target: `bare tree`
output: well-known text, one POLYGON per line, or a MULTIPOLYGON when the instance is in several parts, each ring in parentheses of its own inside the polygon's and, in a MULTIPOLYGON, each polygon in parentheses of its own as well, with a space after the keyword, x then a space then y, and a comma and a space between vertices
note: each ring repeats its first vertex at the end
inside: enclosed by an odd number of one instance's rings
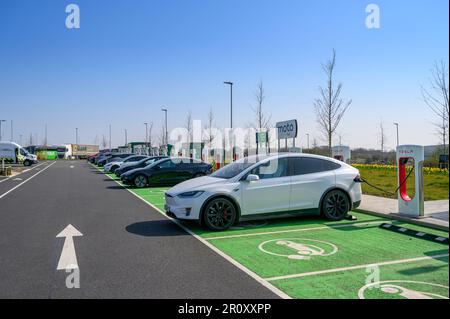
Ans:
POLYGON ((206 135, 204 138, 207 142, 210 149, 212 148, 212 143, 215 137, 214 132, 213 134, 214 121, 215 117, 213 112, 213 108, 211 107, 208 113, 207 124, 205 125, 206 135))
MULTIPOLYGON (((267 140, 266 144, 268 144, 269 138, 269 131, 270 127, 271 115, 267 115, 264 111, 263 104, 265 100, 265 91, 262 79, 257 84, 257 88, 254 94, 256 102, 256 105, 252 109, 255 116, 255 120, 254 124, 249 125, 254 128, 257 132, 261 132, 266 131, 267 133, 267 140)), ((257 147, 258 150, 258 144, 257 147)))
POLYGON ((385 151, 385 147, 387 139, 387 137, 385 133, 384 125, 383 121, 380 121, 379 124, 379 140, 381 152, 384 153, 385 151))
POLYGON ((433 69, 431 71, 430 87, 427 89, 421 86, 421 91, 423 100, 425 103, 439 119, 435 124, 438 130, 439 135, 442 137, 442 142, 444 150, 444 154, 446 154, 446 141, 448 141, 449 106, 449 79, 448 81, 449 73, 445 62, 442 60, 439 62, 435 62, 433 69))
POLYGON ((347 103, 340 97, 342 88, 342 84, 340 82, 335 89, 333 82, 333 75, 336 62, 336 52, 333 48, 333 53, 332 57, 322 68, 327 77, 327 83, 326 87, 319 86, 320 97, 314 101, 315 110, 319 127, 328 143, 328 152, 331 157, 331 149, 333 136, 346 111, 352 102, 350 99, 347 103))
POLYGON ((148 141, 150 149, 151 149, 152 145, 152 136, 153 122, 149 122, 151 123, 148 123, 148 141))
POLYGON ((102 135, 102 148, 105 149, 107 148, 108 144, 107 140, 105 136, 106 135, 102 135))
POLYGON ((255 107, 252 107, 255 117, 255 122, 253 126, 257 131, 263 130, 264 129, 268 129, 270 125, 271 115, 266 115, 263 108, 263 104, 265 99, 265 91, 264 86, 262 80, 257 83, 257 88, 254 94, 256 102, 256 103, 255 107))
POLYGON ((189 110, 186 116, 185 125, 185 127, 187 131, 187 145, 190 149, 190 143, 192 138, 193 130, 192 114, 193 113, 189 110))

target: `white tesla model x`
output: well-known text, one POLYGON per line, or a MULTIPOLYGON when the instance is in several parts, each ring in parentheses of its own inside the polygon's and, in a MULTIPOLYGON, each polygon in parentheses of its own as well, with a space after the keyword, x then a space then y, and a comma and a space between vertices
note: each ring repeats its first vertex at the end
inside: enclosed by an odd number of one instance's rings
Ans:
POLYGON ((321 214, 326 218, 332 220, 340 220, 347 216, 348 211, 359 206, 361 199, 361 189, 359 171, 346 163, 330 158, 316 155, 287 153, 247 157, 229 164, 210 175, 189 180, 176 185, 165 193, 166 204, 165 209, 168 216, 179 219, 192 220, 198 220, 203 225, 213 230, 225 230, 239 221, 256 219, 293 216, 299 214, 321 214))

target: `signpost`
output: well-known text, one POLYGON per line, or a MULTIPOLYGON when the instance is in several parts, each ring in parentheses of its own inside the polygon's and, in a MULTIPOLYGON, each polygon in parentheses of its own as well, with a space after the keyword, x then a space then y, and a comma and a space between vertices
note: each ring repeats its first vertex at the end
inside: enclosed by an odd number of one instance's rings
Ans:
POLYGON ((293 147, 295 147, 295 139, 297 136, 298 130, 298 126, 297 121, 295 118, 294 120, 290 120, 276 123, 277 132, 278 146, 278 151, 280 151, 280 141, 281 139, 285 139, 286 151, 287 149, 287 140, 291 138, 293 139, 293 147))
POLYGON ((259 154, 259 145, 261 144, 265 144, 267 150, 268 136, 268 132, 266 131, 262 132, 257 132, 256 135, 256 154, 259 154))

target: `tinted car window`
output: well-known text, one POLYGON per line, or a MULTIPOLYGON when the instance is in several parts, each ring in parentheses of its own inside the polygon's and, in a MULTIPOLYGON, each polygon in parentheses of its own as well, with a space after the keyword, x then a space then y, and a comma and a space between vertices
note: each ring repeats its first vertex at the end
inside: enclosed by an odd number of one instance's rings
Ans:
POLYGON ((260 179, 276 178, 288 176, 288 158, 281 158, 279 159, 274 159, 260 165, 252 170, 251 170, 250 174, 258 175, 260 179))
POLYGON ((291 175, 301 175, 314 173, 328 171, 336 169, 340 167, 340 165, 336 163, 329 161, 315 158, 303 157, 295 157, 291 159, 291 175))
POLYGON ((177 164, 170 160, 166 160, 168 161, 163 161, 165 162, 158 164, 159 168, 171 168, 176 166, 177 164))

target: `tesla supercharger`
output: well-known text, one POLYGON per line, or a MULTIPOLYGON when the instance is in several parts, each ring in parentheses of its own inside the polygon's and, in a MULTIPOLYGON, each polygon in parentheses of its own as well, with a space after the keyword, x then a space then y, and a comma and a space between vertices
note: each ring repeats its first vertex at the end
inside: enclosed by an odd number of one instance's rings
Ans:
POLYGON ((349 146, 333 146, 332 149, 332 158, 348 163, 350 163, 349 162, 351 158, 351 151, 349 146))
POLYGON ((397 147, 396 155, 398 168, 397 178, 398 182, 398 207, 399 213, 416 217, 424 217, 424 203, 423 180, 424 147, 419 145, 401 145, 397 147), (414 179, 414 195, 409 191, 413 190, 407 184, 412 182, 414 179), (408 178, 408 167, 415 170, 408 178))

